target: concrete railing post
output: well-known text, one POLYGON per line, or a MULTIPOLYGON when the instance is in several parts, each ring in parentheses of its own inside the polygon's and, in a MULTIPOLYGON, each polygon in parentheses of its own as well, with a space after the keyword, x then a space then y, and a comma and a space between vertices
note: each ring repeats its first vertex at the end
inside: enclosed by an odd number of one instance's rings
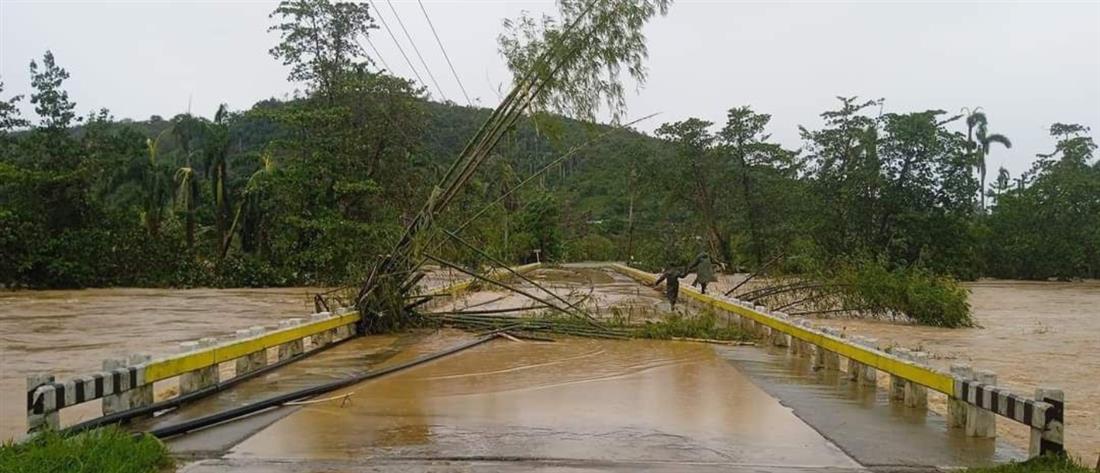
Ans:
MULTIPOLYGON (((898 375, 890 374, 890 383, 889 398, 892 403, 904 403, 907 381, 898 375)), ((908 361, 912 359, 910 350, 902 347, 895 347, 890 351, 893 355, 900 359, 908 361)))
MULTIPOLYGON (((878 370, 871 366, 865 364, 862 366, 863 370, 860 375, 861 384, 865 386, 876 387, 877 385, 877 378, 878 370)), ((862 338, 861 342, 865 347, 877 350, 878 340, 873 338, 862 338)))
MULTIPOLYGON (((824 366, 826 370, 836 371, 840 371, 840 358, 838 353, 818 347, 819 351, 823 351, 824 366)), ((825 328, 824 331, 827 334, 837 338, 841 337, 840 331, 830 328, 825 328)))
POLYGON ((1059 453, 1064 451, 1064 405, 1065 399, 1063 390, 1048 388, 1037 388, 1035 396, 1036 400, 1050 404, 1051 408, 1047 410, 1047 418, 1040 422, 1032 422, 1036 424, 1042 424, 1043 428, 1039 428, 1034 425, 1031 427, 1029 451, 1029 456, 1034 457, 1050 453, 1059 453))
MULTIPOLYGON (((311 336, 311 342, 314 348, 320 348, 332 343, 335 337, 334 333, 334 329, 329 329, 318 333, 311 336)), ((320 312, 310 315, 309 321, 312 323, 315 322, 319 322, 327 319, 333 315, 329 312, 320 312)))
MULTIPOLYGON (((986 438, 992 438, 996 437, 996 413, 973 405, 968 405, 966 417, 966 435, 971 437, 986 438)), ((988 386, 995 386, 997 383, 997 378, 994 372, 987 370, 977 370, 974 376, 978 383, 988 386)), ((977 400, 980 404, 988 406, 992 404, 991 398, 996 394, 986 390, 981 395, 988 397, 983 400, 977 400)))
POLYGON ((150 355, 142 353, 130 354, 128 358, 128 363, 130 367, 139 367, 136 371, 138 379, 134 381, 136 388, 129 390, 128 403, 130 409, 148 406, 154 402, 154 387, 152 383, 145 383, 144 376, 144 369, 142 365, 146 364, 151 361, 152 357, 150 355))
MULTIPOLYGON (((968 406, 964 399, 949 396, 947 406, 947 423, 950 428, 961 428, 965 429, 967 425, 967 416, 968 406)), ((968 365, 954 364, 950 368, 951 375, 957 380, 968 382, 973 381, 974 377, 972 368, 968 365)))
MULTIPOLYGON (((243 356, 235 360, 236 376, 241 376, 266 366, 266 349, 261 349, 243 356)), ((256 327, 245 329, 237 330, 235 334, 236 339, 241 340, 247 339, 263 334, 263 327, 256 327)))
MULTIPOLYGON (((917 383, 907 380, 905 384, 905 406, 920 409, 927 409, 928 405, 928 388, 917 383)), ((917 365, 924 366, 928 364, 928 353, 920 351, 913 351, 910 355, 910 360, 917 365)))
MULTIPOLYGON (((848 358, 847 375, 847 379, 854 382, 859 382, 861 376, 864 372, 864 365, 852 358, 848 358)), ((856 344, 862 345, 864 337, 860 336, 851 336, 851 341, 856 344)))
MULTIPOLYGON (((268 351, 265 347, 248 355, 252 369, 255 370, 265 367, 268 363, 268 351)), ((262 326, 253 326, 249 328, 250 335, 254 337, 262 336, 267 330, 262 326)))
MULTIPOLYGON (((130 409, 130 397, 133 392, 127 391, 104 396, 102 400, 102 411, 103 415, 108 415, 130 409)), ((102 367, 105 372, 111 372, 116 369, 129 367, 127 358, 110 358, 102 360, 102 367)), ((128 379, 126 387, 128 387, 128 379)))
MULTIPOLYGON (((219 383, 219 364, 215 363, 212 365, 179 375, 179 389, 180 395, 188 394, 219 383)), ((208 337, 203 338, 196 342, 184 342, 180 344, 180 350, 184 352, 211 347, 217 344, 216 339, 208 337)))
POLYGON ((812 369, 816 371, 826 368, 826 357, 827 351, 823 347, 816 345, 808 344, 813 351, 812 369))
MULTIPOLYGON (((304 339, 297 339, 285 343, 278 346, 278 360, 281 361, 288 359, 301 354, 304 352, 304 339)), ((280 321, 279 328, 282 329, 300 325, 302 319, 296 318, 280 321)))
MULTIPOLYGON (((33 395, 36 389, 44 384, 55 382, 55 376, 47 374, 35 374, 26 377, 26 383, 28 395, 27 432, 32 433, 47 429, 57 429, 60 427, 59 418, 59 412, 55 409, 44 409, 44 414, 35 414, 33 405, 30 405, 34 399, 33 395)), ((53 407, 55 404, 55 399, 47 399, 47 397, 52 398, 54 396, 47 396, 42 399, 43 407, 53 407)))

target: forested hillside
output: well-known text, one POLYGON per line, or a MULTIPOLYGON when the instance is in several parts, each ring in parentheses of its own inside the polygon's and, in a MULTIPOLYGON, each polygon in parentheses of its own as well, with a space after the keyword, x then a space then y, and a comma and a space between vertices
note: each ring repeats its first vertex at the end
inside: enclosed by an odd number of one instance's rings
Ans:
MULTIPOLYGON (((802 129, 800 149, 787 149, 770 138, 770 114, 732 103, 725 124, 668 116, 652 137, 625 127, 588 123, 538 111, 521 120, 492 151, 492 157, 444 217, 443 228, 457 228, 476 217, 461 233, 503 261, 524 262, 539 257, 548 261, 628 260, 650 269, 685 263, 704 250, 730 269, 825 275, 834 281, 895 280, 904 292, 929 281, 929 291, 956 291, 944 278, 1090 278, 1100 276, 1100 167, 1088 127, 1057 123, 1049 126, 1051 153, 1037 156, 1033 168, 1018 177, 985 169, 990 154, 1012 152, 1009 138, 998 134, 980 108, 958 114, 935 110, 880 114, 880 102, 841 97, 820 129, 802 129)), ((115 119, 106 109, 82 114, 64 90, 69 75, 48 51, 30 66, 33 90, 27 98, 0 94, 0 284, 11 287, 328 285, 360 280, 373 257, 383 254, 433 191, 434 185, 492 111, 431 101, 417 84, 346 60, 347 48, 323 52, 320 60, 291 34, 271 54, 293 68, 290 77, 313 85, 294 99, 263 101, 246 110, 212 109, 207 116, 168 113, 141 121, 115 119), (19 105, 30 102, 35 114, 22 117, 19 105)), ((444 256, 472 264, 476 257, 451 247, 444 256)), ((366 34, 318 26, 317 35, 366 34)), ((289 20, 278 27, 307 28, 289 20)))

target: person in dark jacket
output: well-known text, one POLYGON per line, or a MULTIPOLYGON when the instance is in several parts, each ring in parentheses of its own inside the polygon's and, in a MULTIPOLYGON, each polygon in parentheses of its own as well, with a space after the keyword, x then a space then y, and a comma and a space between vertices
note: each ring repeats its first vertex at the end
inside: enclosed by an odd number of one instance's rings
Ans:
POLYGON ((706 288, 709 283, 717 281, 712 261, 707 253, 704 252, 699 254, 686 272, 688 273, 695 272, 696 274, 695 280, 692 283, 693 286, 699 286, 703 294, 706 294, 706 288))
POLYGON ((679 285, 679 280, 688 274, 680 267, 672 267, 662 272, 653 285, 656 288, 662 281, 666 281, 666 297, 669 301, 671 309, 675 310, 675 305, 678 301, 679 285))

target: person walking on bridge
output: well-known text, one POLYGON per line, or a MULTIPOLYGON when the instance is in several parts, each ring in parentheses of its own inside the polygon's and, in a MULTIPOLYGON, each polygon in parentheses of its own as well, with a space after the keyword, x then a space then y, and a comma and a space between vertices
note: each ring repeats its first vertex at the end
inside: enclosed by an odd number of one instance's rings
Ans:
POLYGON ((692 264, 686 272, 687 273, 695 272, 696 276, 691 286, 699 286, 701 290, 702 294, 706 294, 706 288, 709 283, 718 281, 715 275, 713 263, 708 253, 702 252, 696 258, 692 264))
POLYGON ((662 281, 666 281, 666 288, 665 292, 671 309, 675 311, 675 306, 678 300, 679 286, 679 280, 689 274, 679 266, 674 266, 662 272, 657 280, 653 283, 653 287, 657 287, 662 281))

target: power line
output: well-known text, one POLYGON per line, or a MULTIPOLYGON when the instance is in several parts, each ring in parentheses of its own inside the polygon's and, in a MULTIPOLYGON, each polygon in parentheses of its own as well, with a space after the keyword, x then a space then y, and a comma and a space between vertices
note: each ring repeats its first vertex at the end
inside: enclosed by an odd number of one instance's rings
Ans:
MULTIPOLYGON (((382 23, 384 27, 415 76, 421 84, 425 83, 422 79, 411 61, 406 54, 388 25, 380 13, 377 16, 382 23)), ((373 0, 369 0, 372 7, 374 7, 376 11, 380 11, 373 0)))
MULTIPOLYGON (((383 67, 387 70, 391 70, 392 71, 378 50, 368 36, 364 36, 370 48, 374 54, 377 59, 381 62, 383 67)), ((361 43, 359 48, 362 48, 361 43)), ((355 40, 358 42, 358 39, 355 40)))
POLYGON ((430 27, 440 49, 445 58, 447 63, 463 94, 467 101, 468 105, 473 106, 472 102, 465 89, 451 61, 429 16, 421 0, 417 0, 421 10, 430 27))
POLYGON ((443 100, 447 101, 446 97, 426 62, 422 56, 419 50, 393 5, 391 0, 387 0, 387 3, 401 28, 409 42, 422 65, 443 100))

